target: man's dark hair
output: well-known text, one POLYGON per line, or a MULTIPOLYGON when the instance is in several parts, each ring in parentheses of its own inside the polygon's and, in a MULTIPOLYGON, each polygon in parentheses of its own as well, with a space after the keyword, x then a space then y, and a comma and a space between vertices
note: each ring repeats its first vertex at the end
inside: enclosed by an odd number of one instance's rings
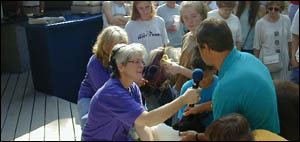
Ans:
POLYGON ((199 48, 204 48, 203 45, 206 44, 213 50, 220 52, 222 52, 228 50, 232 50, 234 43, 233 45, 233 40, 231 31, 227 24, 224 20, 220 19, 212 18, 208 18, 201 22, 201 23, 197 29, 196 35, 198 44, 201 47, 199 48))
POLYGON ((202 58, 199 51, 198 47, 194 47, 194 51, 192 57, 192 67, 193 69, 200 68, 204 71, 208 70, 212 70, 215 68, 212 66, 210 66, 206 64, 205 63, 202 58))

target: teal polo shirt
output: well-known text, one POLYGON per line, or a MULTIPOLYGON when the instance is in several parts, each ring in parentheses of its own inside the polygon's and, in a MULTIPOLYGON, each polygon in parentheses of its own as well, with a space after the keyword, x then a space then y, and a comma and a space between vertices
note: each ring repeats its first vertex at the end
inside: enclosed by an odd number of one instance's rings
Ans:
POLYGON ((271 76, 268 70, 257 58, 250 54, 243 52, 238 51, 236 48, 233 48, 229 55, 225 59, 223 63, 219 72, 219 81, 214 91, 212 100, 213 102, 213 115, 215 120, 227 114, 232 113, 239 113, 247 118, 252 130, 257 129, 265 129, 278 134, 280 131, 279 120, 277 106, 277 101, 275 89, 271 76))

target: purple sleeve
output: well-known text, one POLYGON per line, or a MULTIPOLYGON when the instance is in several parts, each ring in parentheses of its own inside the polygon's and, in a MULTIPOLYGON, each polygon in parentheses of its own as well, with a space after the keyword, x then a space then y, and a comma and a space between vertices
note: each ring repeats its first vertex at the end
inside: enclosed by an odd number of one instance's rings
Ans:
POLYGON ((90 63, 89 63, 87 71, 90 77, 91 82, 90 83, 95 93, 99 88, 101 88, 105 82, 109 79, 110 73, 107 68, 104 67, 94 56, 90 63))
MULTIPOLYGON (((101 97, 102 103, 103 106, 111 111, 116 118, 125 124, 129 126, 133 126, 134 123, 137 118, 137 117, 141 115, 143 111, 145 111, 144 107, 140 104, 142 102, 137 102, 137 100, 135 98, 136 95, 140 95, 138 94, 133 94, 133 96, 131 96, 128 92, 120 90, 116 90, 114 91, 110 91, 110 93, 115 93, 110 95, 105 95, 105 97, 101 97), (119 95, 114 95, 117 94, 119 95)), ((109 93, 108 91, 105 93, 109 93)))

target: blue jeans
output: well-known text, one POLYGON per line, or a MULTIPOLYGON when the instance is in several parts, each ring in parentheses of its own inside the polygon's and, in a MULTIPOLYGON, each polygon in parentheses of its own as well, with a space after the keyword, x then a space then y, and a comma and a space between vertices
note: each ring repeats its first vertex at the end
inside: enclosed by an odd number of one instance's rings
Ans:
POLYGON ((88 113, 90 106, 91 98, 81 98, 78 102, 77 104, 78 106, 79 117, 81 121, 81 129, 83 129, 85 124, 88 117, 88 113))
POLYGON ((299 66, 297 67, 292 69, 292 71, 291 78, 290 78, 292 82, 293 82, 299 85, 299 66))

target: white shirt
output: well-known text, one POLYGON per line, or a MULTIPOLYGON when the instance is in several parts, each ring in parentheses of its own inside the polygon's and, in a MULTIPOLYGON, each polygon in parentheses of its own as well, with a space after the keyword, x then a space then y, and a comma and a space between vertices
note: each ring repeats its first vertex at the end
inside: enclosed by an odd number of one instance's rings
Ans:
MULTIPOLYGON (((298 35, 299 37, 299 8, 296 13, 292 24, 291 29, 292 34, 298 35)), ((295 54, 297 62, 299 63, 299 46, 298 44, 298 48, 296 52, 296 56, 295 54)))
POLYGON ((272 74, 272 79, 287 80, 289 80, 288 66, 289 62, 288 46, 288 42, 292 42, 292 35, 290 30, 291 26, 291 24, 288 16, 280 14, 280 18, 274 23, 268 21, 266 18, 267 15, 259 20, 256 24, 255 28, 254 45, 254 49, 260 49, 259 58, 262 62, 265 56, 266 57, 278 53, 278 46, 280 51, 279 58, 280 63, 283 65, 281 71, 275 74, 272 74))
MULTIPOLYGON (((121 15, 125 15, 123 16, 127 15, 126 9, 125 5, 119 5, 117 4, 113 1, 106 1, 110 3, 111 3, 112 16, 121 15)), ((103 23, 103 28, 105 28, 109 26, 111 25, 109 24, 106 16, 105 15, 105 14, 102 15, 103 23)))
MULTIPOLYGON (((165 22, 165 25, 166 29, 170 26, 175 25, 174 22, 174 18, 173 16, 177 15, 179 18, 180 12, 180 6, 176 4, 175 8, 172 8, 168 7, 165 3, 157 8, 157 15, 163 18, 165 22)), ((167 32, 168 36, 168 38, 170 41, 169 46, 180 47, 181 47, 182 43, 182 39, 184 34, 183 25, 181 23, 177 23, 179 24, 176 31, 171 32, 167 32)))
POLYGON ((241 25, 238 17, 233 14, 231 14, 229 18, 225 19, 219 15, 218 11, 220 10, 218 9, 214 9, 216 10, 213 10, 209 12, 208 13, 208 18, 211 17, 212 17, 225 20, 230 29, 232 33, 232 36, 234 41, 234 45, 236 45, 236 42, 240 42, 240 43, 242 42, 242 38, 241 25))
POLYGON ((125 31, 126 31, 128 35, 129 43, 140 43, 144 45, 147 51, 147 54, 146 59, 148 58, 151 51, 152 50, 158 48, 156 47, 161 47, 169 42, 165 26, 165 22, 164 21, 161 17, 157 16, 155 16, 149 21, 143 21, 139 19, 139 20, 132 21, 132 20, 127 23, 125 27, 125 31))

